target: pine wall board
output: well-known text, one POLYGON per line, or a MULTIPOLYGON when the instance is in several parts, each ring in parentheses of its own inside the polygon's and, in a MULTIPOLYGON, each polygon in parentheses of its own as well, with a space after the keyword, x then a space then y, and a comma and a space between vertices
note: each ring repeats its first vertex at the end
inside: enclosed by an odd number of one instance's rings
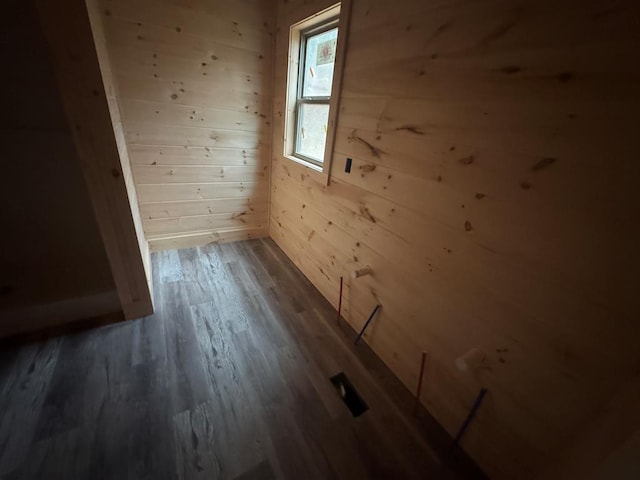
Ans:
POLYGON ((267 235, 270 173, 272 88, 275 5, 270 2, 234 1, 149 1, 101 0, 102 16, 123 119, 124 130, 146 238, 152 250, 194 246, 201 243, 257 237, 267 235))
POLYGON ((282 156, 289 26, 332 4, 324 0, 282 0, 278 2, 274 82, 270 235, 331 303, 337 306, 340 276, 345 276, 344 316, 355 329, 360 328, 377 302, 383 306, 364 339, 411 390, 415 390, 422 351, 428 352, 422 402, 452 435, 457 431, 481 386, 490 391, 461 445, 492 478, 535 478, 635 373, 640 365, 640 333, 635 320, 640 300, 635 293, 640 257, 633 254, 638 238, 637 216, 640 144, 635 133, 638 92, 639 6, 630 0, 607 5, 599 1, 480 1, 354 0, 330 181, 327 187, 317 173, 282 156), (471 374, 458 371, 454 361, 473 347, 485 352, 486 361, 471 374), (348 273, 369 264, 374 275, 353 280, 348 273), (354 159, 351 174, 343 172, 346 157, 354 159))

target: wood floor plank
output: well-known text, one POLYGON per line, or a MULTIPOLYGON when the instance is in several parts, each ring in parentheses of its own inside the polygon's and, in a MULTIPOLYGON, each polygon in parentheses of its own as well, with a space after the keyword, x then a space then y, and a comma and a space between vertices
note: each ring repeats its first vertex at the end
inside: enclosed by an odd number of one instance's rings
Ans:
POLYGON ((188 304, 183 285, 174 282, 161 286, 161 293, 160 297, 161 309, 160 320, 164 322, 167 351, 167 369, 172 408, 173 413, 178 413, 195 407, 209 398, 210 392, 195 331, 189 310, 185 308, 188 304))
POLYGON ((79 478, 102 478, 100 477, 90 477, 90 452, 82 447, 83 442, 86 437, 87 432, 80 427, 45 439, 35 443, 29 452, 29 461, 24 463, 21 468, 3 478, 8 479, 31 478, 50 478, 54 479, 79 478))
POLYGON ((0 374, 0 479, 15 480, 50 478, 281 480, 320 479, 483 479, 482 474, 463 460, 437 456, 448 447, 450 439, 424 411, 419 418, 411 416, 412 397, 366 345, 353 346, 354 332, 343 323, 336 325, 334 309, 270 239, 257 239, 231 244, 212 244, 192 249, 155 253, 152 258, 156 313, 141 319, 2 351, 0 374), (355 419, 328 378, 344 371, 370 408, 355 419))
POLYGON ((20 466, 20 463, 27 460, 28 448, 38 434, 38 415, 41 411, 47 399, 47 392, 53 376, 58 358, 61 342, 57 338, 37 345, 30 345, 23 349, 18 356, 14 358, 14 369, 6 373, 0 404, 0 456, 0 476, 20 466))
POLYGON ((98 361, 95 350, 96 335, 81 334, 63 338, 51 382, 39 415, 39 420, 35 436, 37 441, 44 440, 52 436, 82 427, 84 406, 85 400, 91 393, 85 390, 91 369, 96 367, 98 361))

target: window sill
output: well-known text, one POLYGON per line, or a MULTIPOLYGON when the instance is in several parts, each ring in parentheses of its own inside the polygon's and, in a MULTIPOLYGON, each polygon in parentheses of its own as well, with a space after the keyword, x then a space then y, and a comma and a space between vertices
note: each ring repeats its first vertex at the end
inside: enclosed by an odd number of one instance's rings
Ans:
POLYGON ((321 167, 294 156, 292 155, 284 155, 284 159, 285 158, 309 168, 319 173, 323 174, 323 167, 321 167))

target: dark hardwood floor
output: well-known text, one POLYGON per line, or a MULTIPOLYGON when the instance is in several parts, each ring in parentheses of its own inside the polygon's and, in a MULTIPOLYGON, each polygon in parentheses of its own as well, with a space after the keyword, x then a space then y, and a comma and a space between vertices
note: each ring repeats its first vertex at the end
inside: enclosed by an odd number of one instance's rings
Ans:
POLYGON ((3 348, 0 354, 0 479, 295 479, 433 479, 482 478, 465 460, 440 454, 446 452, 449 440, 424 411, 417 419, 411 415, 412 397, 363 343, 355 348, 351 342, 355 334, 347 325, 336 326, 334 310, 270 239, 266 239, 154 254, 156 314, 139 320, 111 325, 48 340, 3 348), (370 409, 354 419, 329 378, 344 371, 370 409))

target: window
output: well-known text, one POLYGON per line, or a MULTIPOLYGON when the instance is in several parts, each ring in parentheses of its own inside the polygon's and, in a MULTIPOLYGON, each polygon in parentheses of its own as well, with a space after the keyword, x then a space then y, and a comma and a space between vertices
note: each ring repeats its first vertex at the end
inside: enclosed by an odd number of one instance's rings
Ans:
POLYGON ((320 166, 324 161, 334 69, 338 32, 337 17, 326 22, 301 32, 299 69, 297 83, 295 141, 294 155, 304 160, 320 166))
POLYGON ((284 156, 290 160, 300 163, 325 175, 328 183, 329 167, 333 147, 344 56, 350 0, 343 1, 295 24, 290 29, 284 139, 284 156))

